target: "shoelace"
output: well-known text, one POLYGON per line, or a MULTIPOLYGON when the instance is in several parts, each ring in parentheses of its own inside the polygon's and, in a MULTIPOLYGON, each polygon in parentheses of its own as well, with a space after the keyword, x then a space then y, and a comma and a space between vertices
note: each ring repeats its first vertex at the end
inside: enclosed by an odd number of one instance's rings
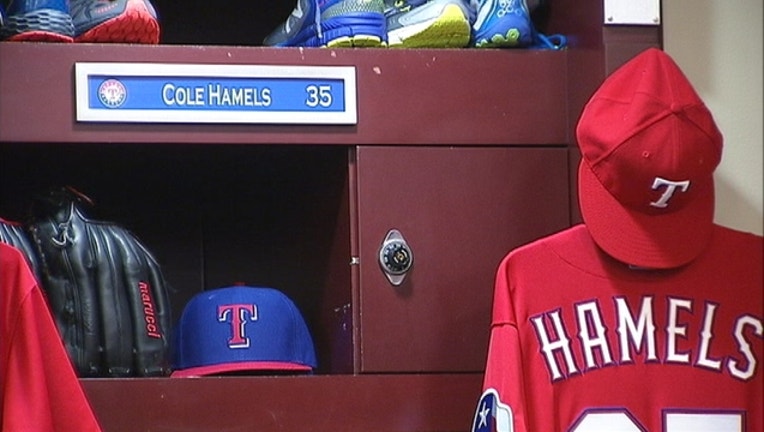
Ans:
POLYGON ((567 48, 567 40, 566 36, 559 34, 545 35, 541 33, 534 31, 533 44, 528 48, 535 49, 542 49, 561 50, 567 48))
POLYGON ((321 23, 321 12, 320 7, 319 0, 314 0, 315 12, 315 24, 317 28, 317 36, 319 41, 319 45, 323 45, 323 35, 321 23))

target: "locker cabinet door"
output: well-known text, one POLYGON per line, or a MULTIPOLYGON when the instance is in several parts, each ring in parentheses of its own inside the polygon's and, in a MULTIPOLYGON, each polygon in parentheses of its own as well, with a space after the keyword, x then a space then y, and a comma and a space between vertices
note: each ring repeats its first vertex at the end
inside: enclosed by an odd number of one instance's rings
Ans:
POLYGON ((494 277, 498 263, 511 249, 569 226, 568 178, 567 149, 563 147, 393 147, 363 146, 357 148, 350 166, 355 178, 355 206, 358 228, 354 238, 358 269, 354 284, 355 362, 358 372, 473 372, 483 370, 487 351, 494 277), (411 267, 392 284, 384 272, 380 260, 381 245, 393 228, 399 232, 405 243, 402 258, 411 260, 411 267))

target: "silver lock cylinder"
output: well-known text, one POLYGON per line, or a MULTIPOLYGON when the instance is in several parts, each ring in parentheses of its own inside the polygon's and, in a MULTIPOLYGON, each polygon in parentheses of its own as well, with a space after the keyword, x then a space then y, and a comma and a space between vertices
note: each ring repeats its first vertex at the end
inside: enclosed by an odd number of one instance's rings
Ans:
POLYGON ((413 254, 411 249, 401 233, 395 229, 391 229, 387 234, 381 245, 379 252, 379 264, 384 274, 392 285, 397 286, 401 284, 405 278, 407 273, 411 268, 413 264, 413 254))

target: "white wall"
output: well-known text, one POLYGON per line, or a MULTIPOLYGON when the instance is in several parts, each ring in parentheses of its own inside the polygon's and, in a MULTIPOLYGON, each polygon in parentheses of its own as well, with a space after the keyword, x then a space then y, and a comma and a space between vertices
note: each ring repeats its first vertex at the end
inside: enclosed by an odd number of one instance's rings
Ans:
POLYGON ((762 67, 763 37, 763 0, 662 0, 662 20, 665 51, 677 62, 711 111, 724 137, 723 160, 715 174, 716 190, 716 220, 719 224, 761 235, 764 230, 764 218, 762 209, 764 172, 762 167, 764 140, 763 82, 764 74, 762 67))

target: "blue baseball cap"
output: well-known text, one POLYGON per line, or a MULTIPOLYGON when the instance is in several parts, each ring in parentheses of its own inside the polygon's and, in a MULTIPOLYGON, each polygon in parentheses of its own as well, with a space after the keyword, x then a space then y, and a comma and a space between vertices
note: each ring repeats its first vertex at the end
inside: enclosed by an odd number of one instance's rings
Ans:
POLYGON ((173 337, 173 377, 201 376, 243 371, 278 371, 311 372, 317 365, 313 342, 305 321, 293 301, 280 291, 272 288, 241 286, 235 286, 205 291, 194 296, 185 306, 173 337))

